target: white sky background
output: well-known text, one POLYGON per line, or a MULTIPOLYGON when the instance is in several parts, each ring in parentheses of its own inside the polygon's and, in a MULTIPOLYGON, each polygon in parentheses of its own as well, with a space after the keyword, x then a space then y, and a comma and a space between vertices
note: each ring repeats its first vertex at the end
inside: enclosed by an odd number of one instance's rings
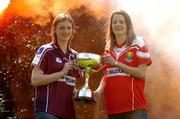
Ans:
POLYGON ((152 117, 156 117, 156 119, 176 119, 180 117, 179 110, 180 112, 180 103, 179 99, 180 95, 179 91, 180 91, 180 44, 180 0, 116 0, 112 0, 113 8, 115 10, 123 9, 128 12, 131 17, 135 30, 136 34, 141 35, 145 38, 150 50, 153 62, 151 66, 148 71, 148 78, 151 80, 148 80, 147 87, 151 109, 151 113, 152 117))
POLYGON ((115 0, 117 1, 112 1, 114 7, 113 9, 115 10, 122 9, 126 11, 130 14, 133 23, 137 34, 139 34, 144 35, 138 32, 145 30, 149 35, 147 41, 157 49, 157 51, 170 56, 172 61, 170 62, 175 62, 172 64, 180 64, 180 36, 180 14, 177 12, 180 12, 180 1, 176 0, 115 0))

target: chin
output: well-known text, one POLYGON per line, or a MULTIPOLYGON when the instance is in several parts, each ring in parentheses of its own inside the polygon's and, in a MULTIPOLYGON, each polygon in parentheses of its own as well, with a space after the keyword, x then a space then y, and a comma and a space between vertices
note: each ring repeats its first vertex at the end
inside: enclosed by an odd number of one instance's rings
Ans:
POLYGON ((70 37, 66 38, 63 38, 60 40, 65 41, 69 41, 70 39, 70 37))
POLYGON ((119 36, 124 35, 126 33, 117 33, 114 35, 119 36))

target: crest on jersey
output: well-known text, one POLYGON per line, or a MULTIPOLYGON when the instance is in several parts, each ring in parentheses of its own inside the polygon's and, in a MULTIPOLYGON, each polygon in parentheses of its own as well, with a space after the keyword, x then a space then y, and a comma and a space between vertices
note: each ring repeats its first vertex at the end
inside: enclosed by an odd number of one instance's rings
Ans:
POLYGON ((56 62, 58 63, 62 63, 61 59, 58 57, 56 57, 56 62))
POLYGON ((126 53, 126 58, 124 59, 128 62, 132 62, 133 60, 133 54, 134 56, 133 52, 129 51, 126 53))
POLYGON ((75 54, 71 53, 70 55, 69 53, 69 61, 70 61, 74 63, 76 63, 77 59, 77 56, 75 54))

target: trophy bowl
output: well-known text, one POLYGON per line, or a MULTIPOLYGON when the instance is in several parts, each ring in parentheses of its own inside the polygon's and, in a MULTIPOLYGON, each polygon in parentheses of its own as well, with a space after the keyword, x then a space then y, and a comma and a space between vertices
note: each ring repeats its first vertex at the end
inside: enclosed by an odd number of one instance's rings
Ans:
POLYGON ((79 53, 77 57, 77 62, 79 66, 84 68, 89 67, 94 68, 100 65, 100 62, 101 56, 97 54, 89 53, 79 53))
POLYGON ((94 102, 93 95, 93 93, 89 87, 88 83, 89 81, 89 74, 90 70, 96 68, 100 66, 100 64, 101 56, 97 54, 89 53, 79 53, 77 56, 77 62, 78 66, 84 69, 83 72, 83 73, 85 77, 85 81, 84 85, 78 92, 76 98, 75 96, 75 100, 84 100, 86 102, 94 102))

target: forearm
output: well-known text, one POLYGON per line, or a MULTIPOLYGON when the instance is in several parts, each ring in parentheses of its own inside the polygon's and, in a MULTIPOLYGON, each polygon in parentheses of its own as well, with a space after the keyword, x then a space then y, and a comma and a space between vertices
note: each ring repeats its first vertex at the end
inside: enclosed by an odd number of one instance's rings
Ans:
POLYGON ((46 85, 55 81, 56 81, 64 76, 64 72, 62 71, 54 73, 50 74, 46 74, 40 73, 39 74, 34 72, 32 74, 31 82, 33 86, 37 86, 46 85))
POLYGON ((145 64, 141 65, 140 65, 137 67, 135 67, 129 66, 117 61, 114 62, 116 62, 115 65, 116 66, 123 70, 125 72, 131 75, 132 76, 137 77, 135 78, 145 79, 146 71, 146 65, 145 64))
POLYGON ((104 92, 105 85, 105 81, 104 77, 103 77, 97 89, 95 90, 98 91, 101 93, 104 92))

